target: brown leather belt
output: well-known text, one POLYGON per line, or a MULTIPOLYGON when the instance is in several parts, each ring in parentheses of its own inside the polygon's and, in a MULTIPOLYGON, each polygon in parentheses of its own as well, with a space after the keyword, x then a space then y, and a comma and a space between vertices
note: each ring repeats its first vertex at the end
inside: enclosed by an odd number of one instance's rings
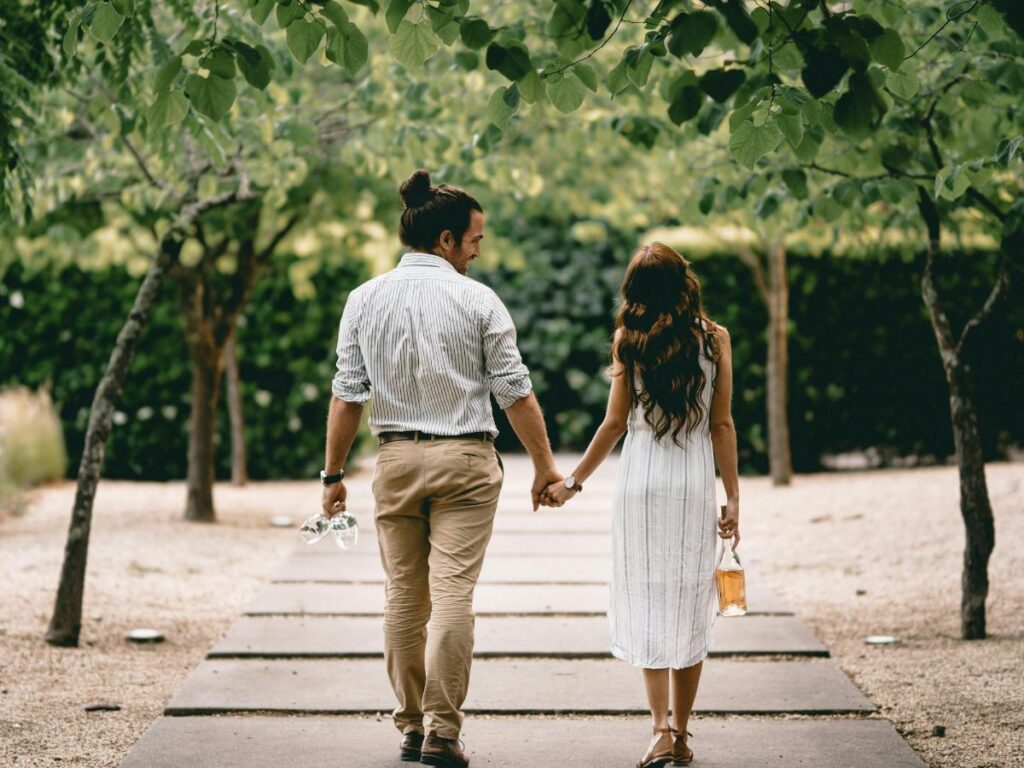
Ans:
POLYGON ((383 432, 379 434, 380 445, 395 441, 402 440, 411 440, 415 441, 424 440, 460 440, 493 441, 492 435, 486 432, 478 432, 456 435, 439 435, 417 431, 406 431, 402 432, 383 432))

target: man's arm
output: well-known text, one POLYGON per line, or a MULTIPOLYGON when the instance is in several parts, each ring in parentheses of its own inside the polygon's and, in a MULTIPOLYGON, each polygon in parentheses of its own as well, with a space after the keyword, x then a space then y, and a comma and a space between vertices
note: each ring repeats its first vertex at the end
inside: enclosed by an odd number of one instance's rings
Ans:
MULTIPOLYGON (((342 469, 347 459, 359 427, 364 406, 360 403, 348 402, 332 396, 329 408, 324 469, 327 475, 338 474, 342 469)), ((345 511, 347 494, 343 481, 323 487, 322 504, 325 515, 330 517, 338 512, 345 511)))
MULTIPOLYGON (((336 474, 342 469, 350 451, 360 424, 364 404, 370 397, 371 387, 358 339, 361 308, 360 293, 354 290, 346 303, 340 323, 337 350, 337 371, 332 382, 332 396, 329 408, 324 468, 327 475, 336 474)), ((329 517, 346 509, 346 490, 342 481, 323 488, 322 503, 324 513, 329 517)))
POLYGON ((535 476, 531 491, 534 512, 538 509, 542 492, 549 484, 561 481, 563 477, 556 470, 540 406, 535 396, 532 392, 507 408, 505 412, 513 429, 533 460, 535 476))

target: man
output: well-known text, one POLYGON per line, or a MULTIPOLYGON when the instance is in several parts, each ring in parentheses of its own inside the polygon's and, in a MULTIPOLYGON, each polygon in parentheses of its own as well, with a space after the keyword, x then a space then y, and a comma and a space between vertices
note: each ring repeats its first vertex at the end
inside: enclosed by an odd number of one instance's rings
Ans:
POLYGON ((381 559, 387 577, 385 611, 385 662, 398 703, 393 720, 402 733, 401 759, 446 768, 464 768, 468 763, 459 742, 473 649, 472 596, 491 534, 503 473, 492 442, 497 433, 490 405, 492 393, 535 463, 535 477, 531 491, 535 511, 545 486, 562 478, 555 470, 541 412, 517 348, 515 329, 508 311, 493 291, 465 276, 470 262, 479 256, 485 218, 480 204, 464 191, 446 185, 432 186, 427 172, 419 169, 402 186, 401 241, 411 248, 396 268, 351 292, 340 323, 337 366, 328 422, 322 508, 329 517, 347 508, 342 468, 358 428, 364 403, 373 395, 370 427, 381 443, 372 486, 381 559))

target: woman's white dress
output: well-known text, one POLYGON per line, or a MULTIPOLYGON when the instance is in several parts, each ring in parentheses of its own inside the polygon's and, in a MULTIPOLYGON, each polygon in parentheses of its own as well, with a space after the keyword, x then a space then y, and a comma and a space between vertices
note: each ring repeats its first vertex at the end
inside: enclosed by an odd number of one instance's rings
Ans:
POLYGON ((717 606, 714 579, 716 548, 716 482, 708 419, 716 364, 702 350, 700 364, 707 380, 701 398, 705 409, 702 421, 692 433, 680 432, 678 445, 671 439, 671 431, 659 441, 645 420, 642 406, 635 407, 629 416, 628 429, 620 460, 613 507, 613 563, 609 616, 612 655, 643 668, 686 668, 703 660, 709 652, 717 606))

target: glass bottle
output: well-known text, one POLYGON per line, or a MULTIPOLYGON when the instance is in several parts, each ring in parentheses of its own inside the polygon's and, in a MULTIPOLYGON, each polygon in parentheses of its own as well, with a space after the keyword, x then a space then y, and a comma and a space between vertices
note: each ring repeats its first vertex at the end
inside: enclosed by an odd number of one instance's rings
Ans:
POLYGON ((302 524, 300 528, 300 536, 305 543, 311 545, 316 543, 325 537, 330 532, 330 520, 321 512, 317 512, 306 519, 302 524))
POLYGON ((747 610, 747 602, 745 592, 745 578, 744 571, 738 557, 733 548, 732 538, 723 539, 723 547, 715 573, 715 577, 719 602, 719 611, 722 616, 730 617, 746 615, 747 610))
POLYGON ((333 531, 336 545, 341 549, 345 550, 353 548, 357 545, 359 537, 359 531, 356 519, 353 515, 347 512, 339 512, 330 519, 330 530, 333 531))

